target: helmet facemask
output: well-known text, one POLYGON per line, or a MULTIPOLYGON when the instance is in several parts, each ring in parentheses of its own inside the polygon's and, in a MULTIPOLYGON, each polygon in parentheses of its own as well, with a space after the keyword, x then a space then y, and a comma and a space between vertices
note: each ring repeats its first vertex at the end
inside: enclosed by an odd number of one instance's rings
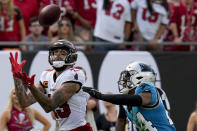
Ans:
POLYGON ((59 40, 58 42, 54 43, 54 44, 49 50, 49 62, 56 71, 60 71, 64 70, 67 66, 73 66, 75 63, 77 59, 77 57, 76 50, 72 43, 68 42, 69 41, 59 40), (54 53, 55 49, 56 51, 57 49, 66 50, 67 52, 65 59, 61 60, 53 60, 54 53))
POLYGON ((120 77, 118 82, 119 92, 124 94, 128 94, 130 91, 134 89, 142 83, 140 82, 149 82, 155 85, 156 79, 156 74, 153 69, 149 66, 141 62, 134 62, 130 64, 129 64, 123 72, 121 72, 120 77))
POLYGON ((124 94, 128 94, 130 90, 134 89, 136 86, 134 86, 134 84, 132 82, 132 76, 138 72, 134 71, 127 71, 125 70, 121 72, 120 77, 118 82, 119 92, 124 94))

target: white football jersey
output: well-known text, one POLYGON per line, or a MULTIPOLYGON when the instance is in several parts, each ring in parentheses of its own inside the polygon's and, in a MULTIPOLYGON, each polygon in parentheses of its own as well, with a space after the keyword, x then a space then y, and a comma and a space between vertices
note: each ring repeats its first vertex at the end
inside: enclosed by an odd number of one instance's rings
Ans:
POLYGON ((105 11, 103 8, 103 4, 104 0, 97 0, 97 17, 96 24, 94 32, 94 36, 98 37, 107 41, 113 42, 116 43, 120 43, 124 41, 124 30, 125 22, 131 22, 130 4, 129 3, 127 0, 110 0, 110 6, 108 11, 105 11))
MULTIPOLYGON (((65 103, 61 106, 55 109, 54 112, 56 116, 59 123, 59 129, 62 130, 70 130, 86 124, 85 116, 86 112, 87 98, 87 93, 83 92, 81 88, 80 91, 75 94, 65 103)), ((66 82, 76 82, 82 85, 84 84, 85 80, 85 76, 83 71, 79 69, 74 68, 70 68, 62 72, 54 81, 54 76, 55 70, 51 70, 45 71, 41 74, 40 80, 44 87, 46 91, 46 95, 47 95, 50 97, 57 89, 61 87, 62 84, 66 82)))
POLYGON ((138 25, 140 31, 144 39, 148 40, 148 41, 153 39, 155 36, 160 26, 160 24, 164 24, 167 25, 169 21, 168 14, 168 13, 162 5, 154 3, 152 5, 155 12, 152 16, 151 16, 146 4, 146 0, 134 0, 131 4, 131 8, 137 10, 136 19, 136 21, 138 25))

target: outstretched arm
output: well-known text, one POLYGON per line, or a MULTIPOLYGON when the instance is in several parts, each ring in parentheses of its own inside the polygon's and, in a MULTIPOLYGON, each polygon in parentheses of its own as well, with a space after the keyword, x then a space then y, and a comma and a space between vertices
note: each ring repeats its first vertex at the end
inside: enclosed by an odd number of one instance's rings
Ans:
MULTIPOLYGON (((35 103, 36 101, 32 94, 31 93, 27 94, 25 90, 25 88, 23 84, 21 79, 17 78, 14 77, 14 81, 16 94, 19 100, 19 102, 22 108, 25 108, 35 103)), ((40 83, 38 83, 37 87, 40 92, 44 93, 45 91, 43 87, 42 87, 40 83)))
POLYGON ((59 106, 63 105, 66 102, 80 89, 80 84, 74 83, 64 83, 60 88, 56 90, 52 96, 50 98, 46 96, 41 92, 34 86, 30 87, 28 87, 36 100, 37 100, 42 107, 47 113, 53 110, 59 106))
POLYGON ((97 99, 98 99, 109 102, 113 104, 122 105, 129 105, 138 106, 145 105, 150 103, 152 99, 152 96, 150 92, 144 92, 137 95, 125 94, 103 94, 92 88, 88 87, 83 87, 83 91, 84 91, 90 94, 91 96, 96 98, 97 99))
POLYGON ((13 52, 10 52, 10 56, 9 58, 11 65, 11 70, 13 74, 13 77, 15 86, 16 94, 19 99, 19 101, 22 107, 24 108, 34 103, 35 101, 31 95, 28 97, 25 91, 25 89, 22 82, 19 78, 20 78, 18 74, 20 74, 20 73, 22 70, 22 68, 26 62, 26 61, 21 62, 20 64, 16 61, 18 61, 18 52, 15 53, 15 57, 12 53, 13 52))

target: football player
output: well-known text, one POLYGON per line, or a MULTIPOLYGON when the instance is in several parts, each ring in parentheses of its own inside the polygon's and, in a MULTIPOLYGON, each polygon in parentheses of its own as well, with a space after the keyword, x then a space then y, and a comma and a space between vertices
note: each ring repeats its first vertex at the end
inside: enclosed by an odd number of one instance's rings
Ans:
POLYGON ((149 131, 175 131, 176 129, 165 108, 158 91, 157 90, 154 85, 156 80, 156 75, 153 69, 149 66, 148 65, 141 62, 136 61, 136 62, 131 63, 127 66, 125 70, 121 72, 120 77, 118 82, 119 90, 121 94, 103 94, 94 89, 87 87, 83 87, 83 90, 88 93, 92 96, 98 99, 105 101, 110 102, 114 104, 122 105, 120 109, 118 121, 116 127, 119 131, 125 130, 125 128, 126 116, 135 126, 138 130, 149 131))
POLYGON ((27 107, 36 102, 36 100, 47 113, 53 111, 54 111, 55 116, 58 121, 59 126, 59 130, 63 130, 82 131, 84 130, 89 131, 93 131, 88 122, 87 124, 85 119, 87 100, 86 102, 87 93, 83 92, 81 88, 85 81, 85 76, 82 70, 78 69, 72 67, 75 63, 77 59, 77 52, 75 46, 71 42, 64 40, 59 40, 53 43, 49 50, 49 55, 48 60, 51 65, 54 69, 50 70, 43 71, 40 77, 40 81, 36 87, 34 84, 34 80, 35 74, 30 77, 25 73, 22 73, 21 70, 25 62, 23 62, 20 64, 17 63, 17 53, 14 59, 12 54, 10 54, 10 63, 11 61, 13 75, 16 88, 16 93, 22 106, 23 107, 27 107), (29 88, 30 92, 29 95, 26 95, 24 85, 29 88))

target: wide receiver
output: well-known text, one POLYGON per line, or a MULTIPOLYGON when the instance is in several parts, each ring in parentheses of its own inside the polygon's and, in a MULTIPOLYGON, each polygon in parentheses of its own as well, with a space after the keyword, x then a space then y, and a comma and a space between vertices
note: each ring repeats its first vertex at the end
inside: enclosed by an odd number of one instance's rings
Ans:
POLYGON ((165 109, 160 96, 157 90, 154 85, 156 78, 154 70, 149 66, 148 65, 143 63, 144 62, 133 62, 128 65, 125 70, 121 72, 120 77, 118 83, 119 87, 119 91, 123 94, 103 94, 99 92, 92 88, 87 87, 83 87, 83 90, 90 94, 91 96, 104 101, 110 102, 114 104, 123 105, 123 106, 124 107, 120 106, 120 110, 116 128, 117 131, 124 131, 125 129, 126 115, 130 122, 134 124, 138 131, 176 131, 176 129, 172 121, 168 115, 168 113, 165 109))
POLYGON ((85 81, 85 77, 83 71, 71 67, 75 64, 77 59, 76 48, 71 42, 63 40, 59 40, 53 44, 49 49, 49 56, 48 58, 49 62, 54 69, 55 70, 51 70, 43 71, 40 77, 40 82, 35 87, 34 80, 35 74, 30 77, 25 73, 21 72, 23 66, 25 63, 24 61, 20 64, 17 63, 17 52, 14 58, 11 52, 10 54, 10 60, 12 67, 12 71, 13 73, 17 96, 22 107, 26 107, 31 105, 37 101, 41 106, 47 113, 53 111, 59 123, 59 130, 64 131, 72 130, 73 131, 92 131, 92 129, 85 119, 87 100, 87 93, 83 92, 81 88, 85 81), (27 96, 24 86, 25 86, 31 91, 27 96))

